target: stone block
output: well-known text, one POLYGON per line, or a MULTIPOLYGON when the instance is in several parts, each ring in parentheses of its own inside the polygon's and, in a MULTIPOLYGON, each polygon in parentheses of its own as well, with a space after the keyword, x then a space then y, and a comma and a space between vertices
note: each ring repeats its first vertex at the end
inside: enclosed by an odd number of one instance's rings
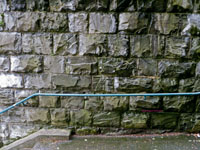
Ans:
POLYGON ((103 127, 119 127, 120 123, 120 115, 118 113, 114 112, 100 112, 102 113, 98 113, 94 115, 93 120, 93 124, 94 126, 103 127))
POLYGON ((194 0, 194 3, 193 8, 195 13, 199 13, 200 11, 200 1, 198 0, 194 0))
POLYGON ((180 115, 179 127, 179 131, 180 130, 184 132, 186 131, 187 132, 191 132, 194 124, 195 123, 195 119, 194 115, 193 115, 190 113, 184 113, 180 115))
POLYGON ((50 114, 48 109, 40 108, 26 108, 25 111, 25 115, 27 119, 27 122, 30 123, 37 123, 46 124, 50 122, 50 114))
POLYGON ((169 0, 167 4, 167 12, 189 12, 187 11, 191 12, 193 9, 193 1, 191 0, 169 0))
POLYGON ((52 13, 43 13, 41 16, 41 30, 44 31, 59 32, 67 32, 68 30, 68 17, 66 13, 54 13, 50 12, 52 13))
POLYGON ((79 55, 99 55, 97 56, 102 55, 107 53, 107 39, 106 35, 100 34, 81 34, 79 37, 79 55))
POLYGON ((85 109, 91 111, 91 112, 95 112, 102 111, 103 107, 103 101, 98 97, 88 97, 85 102, 85 109))
POLYGON ((51 73, 64 73, 64 57, 60 56, 45 56, 44 59, 44 72, 51 73))
POLYGON ((113 92, 114 90, 114 79, 113 77, 103 76, 93 76, 92 79, 92 90, 95 92, 113 92))
POLYGON ((39 89, 43 89, 44 87, 44 89, 51 88, 51 76, 48 74, 32 74, 30 75, 25 75, 24 80, 25 88, 39 89))
POLYGON ((19 33, 14 32, 10 33, 6 32, 1 32, 0 35, 0 53, 16 54, 20 53, 21 51, 21 34, 19 33))
POLYGON ((101 74, 114 74, 118 76, 131 76, 133 73, 137 68, 136 59, 122 60, 124 59, 118 58, 100 58, 99 61, 99 69, 98 69, 101 74))
POLYGON ((143 13, 136 12, 132 13, 120 13, 119 18, 119 30, 122 31, 130 31, 136 33, 146 33, 147 31, 150 17, 148 13, 143 13))
POLYGON ((199 132, 200 130, 200 114, 196 114, 194 117, 194 121, 195 119, 193 127, 192 128, 192 132, 199 132))
POLYGON ((198 62, 196 66, 195 74, 197 78, 198 77, 200 76, 200 62, 198 62))
POLYGON ((39 107, 50 108, 55 108, 59 106, 59 97, 53 96, 40 96, 39 99, 39 107))
POLYGON ((64 97, 66 98, 62 98, 61 101, 61 107, 66 108, 68 110, 79 110, 84 108, 84 97, 64 97))
POLYGON ((164 0, 147 0, 149 1, 143 0, 139 0, 138 3, 138 11, 142 11, 145 12, 143 11, 147 12, 151 11, 156 12, 165 12, 166 8, 166 1, 164 0))
POLYGON ((1 73, 0 76, 0 88, 23 88, 23 84, 22 81, 23 83, 22 79, 23 80, 21 75, 11 74, 5 74, 1 73))
POLYGON ((25 123, 26 121, 25 113, 24 108, 20 107, 21 108, 16 108, 7 112, 8 113, 2 116, 2 121, 5 122, 10 123, 8 124, 15 123, 25 123))
POLYGON ((42 63, 43 65, 42 60, 44 59, 40 56, 30 55, 21 55, 19 56, 12 56, 10 57, 11 65, 11 71, 16 72, 35 72, 37 73, 42 71, 42 63))
POLYGON ((124 34, 119 34, 115 35, 109 35, 108 38, 108 52, 109 56, 118 57, 127 57, 129 54, 129 36, 124 34))
POLYGON ((154 113, 156 114, 152 114, 151 118, 152 128, 161 129, 175 129, 177 125, 177 120, 179 115, 176 113, 154 113))
POLYGON ((97 66, 98 62, 96 58, 94 57, 85 57, 81 56, 83 57, 67 57, 66 60, 66 66, 65 70, 67 74, 76 75, 76 74, 79 75, 77 74, 81 75, 80 74, 84 75, 89 74, 87 75, 92 74, 96 74, 98 70, 97 71, 97 66))
POLYGON ((34 11, 38 11, 36 10, 41 11, 49 11, 49 1, 47 0, 27 0, 26 3, 27 1, 26 6, 27 4, 27 10, 34 11))
POLYGON ((7 89, 1 89, 0 92, 0 104, 1 106, 6 105, 12 105, 14 102, 14 94, 13 90, 7 89))
MULTIPOLYGON (((4 23, 4 15, 3 14, 0 14, 0 31, 3 31, 4 25, 6 24, 4 23)), ((0 9, 2 9, 0 8, 0 9)), ((1 2, 1 1, 0 1, 1 2)), ((1 7, 1 6, 0 7, 1 7)), ((1 10, 0 10, 1 11, 1 10)))
POLYGON ((80 128, 76 130, 76 134, 81 135, 94 135, 98 134, 98 129, 97 128, 89 127, 82 127, 84 128, 80 128))
POLYGON ((200 83, 200 79, 198 77, 195 81, 193 91, 198 92, 200 91, 200 86, 199 88, 200 83))
POLYGON ((75 55, 77 52, 78 46, 77 35, 75 34, 54 34, 53 37, 54 45, 53 50, 53 54, 58 55, 75 55))
POLYGON ((144 114, 129 112, 127 112, 123 114, 122 121, 121 123, 123 128, 134 129, 144 129, 148 127, 149 116, 148 114, 144 114))
POLYGON ((114 14, 97 13, 90 13, 89 26, 89 33, 115 33, 117 29, 117 25, 116 18, 114 14))
POLYGON ((156 76, 157 74, 157 61, 154 59, 150 59, 146 58, 148 59, 139 59, 138 64, 138 75, 141 76, 156 76))
POLYGON ((137 78, 119 77, 121 78, 116 77, 114 83, 114 87, 116 91, 121 92, 131 92, 131 93, 146 92, 151 91, 152 87, 153 80, 149 78, 137 78))
POLYGON ((113 11, 136 11, 136 9, 137 1, 135 0, 111 0, 110 3, 110 10, 113 11))
POLYGON ((2 13, 6 11, 6 10, 10 10, 9 9, 8 5, 7 0, 0 0, 0 13, 2 13))
POLYGON ((129 97, 102 97, 101 99, 103 100, 104 106, 104 111, 120 111, 122 112, 127 110, 129 105, 129 97))
POLYGON ((25 11, 26 9, 26 1, 22 0, 11 0, 11 10, 14 11, 25 11))
POLYGON ((76 0, 69 0, 65 1, 61 0, 49 0, 50 6, 50 10, 53 11, 70 11, 68 10, 74 11, 76 8, 76 0))
POLYGON ((55 126, 66 126, 68 121, 69 121, 69 115, 66 111, 65 109, 59 109, 61 108, 57 109, 53 109, 49 112, 51 112, 51 124, 55 126))
POLYGON ((32 53, 49 55, 52 54, 52 35, 48 33, 41 33, 31 34, 27 33, 29 34, 23 34, 22 37, 22 48, 24 53, 32 53))
POLYGON ((40 17, 40 13, 36 12, 8 12, 4 14, 5 28, 5 30, 12 31, 20 31, 24 32, 29 31, 31 32, 40 30, 39 29, 39 22, 41 18, 40 17))
POLYGON ((191 58, 200 58, 200 38, 198 37, 193 37, 191 41, 191 46, 188 53, 188 57, 191 58))
POLYGON ((174 96, 172 97, 164 97, 163 100, 163 106, 165 111, 176 112, 193 112, 194 110, 195 104, 194 97, 190 96, 174 96))
POLYGON ((3 72, 8 72, 10 68, 10 62, 8 57, 2 56, 0 58, 0 71, 3 72))
POLYGON ((185 79, 181 79, 179 82, 179 92, 189 92, 193 91, 195 80, 195 78, 189 78, 185 79))
POLYGON ((76 32, 87 33, 88 31, 88 14, 86 13, 70 13, 68 14, 69 22, 69 31, 72 32, 76 32))
POLYGON ((92 116, 91 112, 90 112, 86 110, 82 109, 77 111, 72 111, 70 112, 70 116, 71 122, 70 120, 70 125, 75 126, 90 126, 92 122, 92 116))

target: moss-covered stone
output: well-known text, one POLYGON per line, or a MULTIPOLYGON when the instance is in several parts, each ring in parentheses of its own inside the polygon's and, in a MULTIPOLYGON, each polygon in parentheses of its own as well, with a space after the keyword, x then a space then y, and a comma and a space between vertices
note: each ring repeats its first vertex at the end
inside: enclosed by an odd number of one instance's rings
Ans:
POLYGON ((183 131, 192 132, 192 129, 195 122, 195 119, 193 115, 191 114, 184 114, 186 113, 180 115, 179 128, 182 132, 183 131))
POLYGON ((88 110, 80 109, 82 110, 74 111, 70 111, 70 125, 75 126, 90 126, 92 122, 92 116, 91 112, 87 111, 88 110))
POLYGON ((93 135, 98 134, 98 129, 97 128, 87 127, 82 127, 84 128, 80 128, 76 130, 76 134, 81 135, 93 135))
POLYGON ((85 109, 91 111, 92 112, 96 112, 104 110, 103 109, 103 101, 98 97, 88 97, 85 102, 85 109))
POLYGON ((127 110, 128 109, 129 101, 129 97, 106 97, 102 98, 102 99, 104 103, 104 110, 107 111, 120 111, 122 112, 127 110))
POLYGON ((51 112, 51 124, 55 126, 66 126, 67 124, 68 121, 69 123, 69 113, 67 113, 66 109, 62 109, 58 108, 60 109, 56 108, 58 109, 51 109, 50 114, 51 112))

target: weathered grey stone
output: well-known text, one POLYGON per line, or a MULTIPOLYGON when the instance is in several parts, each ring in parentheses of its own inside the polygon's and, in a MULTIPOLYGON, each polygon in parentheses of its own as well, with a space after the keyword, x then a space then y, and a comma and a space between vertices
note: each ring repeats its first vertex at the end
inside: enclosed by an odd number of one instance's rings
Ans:
POLYGON ((76 32, 87 33, 88 31, 88 14, 86 13, 70 13, 68 14, 69 22, 69 31, 72 32, 76 32))
POLYGON ((147 31, 149 19, 149 14, 142 13, 136 12, 134 13, 121 13, 119 16, 119 30, 132 31, 136 33, 145 33, 147 31))
POLYGON ((45 124, 50 122, 50 114, 48 109, 40 108, 29 108, 25 109, 25 115, 27 119, 27 122, 34 123, 38 123, 45 124))
POLYGON ((89 88, 91 84, 91 78, 88 76, 78 76, 66 75, 60 74, 62 75, 56 75, 52 76, 52 79, 53 85, 57 87, 58 86, 64 87, 67 88, 74 88, 72 87, 81 88, 89 88))
POLYGON ((183 113, 185 114, 181 114, 180 117, 179 126, 179 130, 186 132, 184 131, 188 132, 191 132, 195 121, 195 119, 193 115, 189 113, 183 113))
POLYGON ((149 117, 147 114, 142 114, 130 112, 127 112, 123 114, 122 121, 122 127, 132 129, 143 129, 148 127, 148 123, 149 117))
POLYGON ((93 120, 93 124, 94 126, 103 127, 119 127, 120 123, 120 115, 118 113, 114 112, 100 112, 102 113, 98 113, 94 115, 93 120))
POLYGON ((184 96, 175 96, 173 97, 164 97, 163 100, 163 106, 165 111, 176 112, 193 112, 195 104, 194 101, 194 97, 184 96))
POLYGON ((41 56, 29 55, 21 55, 19 56, 12 56, 10 57, 11 65, 11 71, 16 72, 41 72, 42 70, 42 58, 41 56))
POLYGON ((185 35, 200 35, 200 23, 199 25, 200 18, 200 14, 189 14, 187 17, 187 22, 185 27, 182 31, 182 34, 185 35))
POLYGON ((8 89, 1 89, 0 92, 0 103, 1 107, 3 105, 12 105, 14 102, 14 95, 12 90, 8 89))
POLYGON ((166 1, 164 0, 139 0, 138 3, 138 11, 149 11, 160 12, 164 12, 166 9, 166 1))
POLYGON ((94 135, 98 134, 98 129, 97 128, 87 127, 82 127, 84 128, 80 128, 76 130, 76 134, 81 135, 94 135))
POLYGON ((183 79, 179 81, 179 92, 192 92, 194 87, 195 79, 196 78, 186 78, 188 79, 183 79))
POLYGON ((200 62, 198 62, 196 66, 195 74, 197 78, 198 77, 200 76, 200 62))
POLYGON ((85 109, 90 111, 93 112, 101 111, 103 108, 103 101, 98 97, 88 97, 85 102, 85 109))
POLYGON ((107 53, 107 40, 106 35, 100 34, 81 34, 79 38, 79 55, 101 55, 107 53))
POLYGON ((168 58, 181 58, 186 56, 186 52, 188 51, 189 47, 189 42, 191 40, 187 37, 170 37, 172 38, 167 38, 166 41, 166 47, 165 56, 168 58))
POLYGON ((135 11, 136 9, 137 1, 133 0, 111 0, 110 3, 110 10, 113 11, 135 11))
POLYGON ((10 110, 7 114, 2 117, 2 121, 5 122, 7 122, 11 124, 12 123, 25 123, 26 121, 25 115, 24 108, 20 107, 21 108, 16 108, 12 110, 10 110))
POLYGON ((194 11, 195 13, 199 13, 200 11, 200 1, 198 0, 194 0, 194 6, 193 4, 194 11))
POLYGON ((127 97, 103 97, 102 99, 104 103, 104 110, 107 111, 126 111, 128 108, 129 102, 129 98, 127 97))
POLYGON ((200 114, 196 114, 195 117, 195 121, 193 122, 195 122, 192 128, 192 132, 199 132, 200 130, 200 114))
POLYGON ((117 25, 116 21, 116 18, 114 14, 97 13, 90 13, 89 26, 89 33, 115 33, 117 28, 116 23, 117 25))
POLYGON ((97 72, 97 64, 98 62, 96 58, 94 57, 85 57, 81 56, 83 57, 67 57, 66 60, 66 67, 65 69, 67 74, 96 74, 97 72))
POLYGON ((67 109, 68 110, 79 110, 84 108, 84 98, 82 97, 64 97, 66 98, 62 98, 61 101, 61 107, 63 107, 67 109))
POLYGON ((39 107, 43 107, 52 108, 58 107, 59 103, 59 97, 53 96, 55 97, 51 96, 40 96, 39 99, 39 107))
MULTIPOLYGON (((0 14, 0 31, 3 31, 3 28, 4 28, 4 24, 6 24, 4 22, 3 14, 0 14)), ((2 11, 0 10, 0 11, 2 11)), ((1 6, 0 6, 1 7, 1 6)), ((1 9, 1 8, 0 9, 1 9)))
POLYGON ((175 128, 177 124, 178 114, 174 113, 154 113, 153 115, 152 113, 151 119, 152 127, 154 128, 169 129, 173 129, 175 128))
POLYGON ((190 58, 200 58, 200 38, 198 37, 193 37, 191 41, 191 48, 189 49, 188 56, 190 58))
POLYGON ((0 13, 4 12, 4 11, 8 10, 8 7, 7 0, 0 0, 0 13))
POLYGON ((78 52, 77 51, 78 46, 77 41, 78 43, 77 39, 77 35, 75 34, 54 34, 53 38, 54 44, 53 50, 53 54, 66 55, 74 55, 78 52))
POLYGON ((71 122, 70 120, 70 125, 77 126, 90 126, 92 122, 92 116, 91 112, 90 112, 86 110, 82 109, 77 111, 72 111, 70 112, 70 116, 71 122))
POLYGON ((157 74, 157 61, 153 59, 139 59, 138 64, 138 75, 143 76, 156 76, 157 74))
POLYGON ((37 10, 42 11, 48 11, 49 9, 49 1, 47 0, 27 0, 26 2, 27 10, 33 11, 37 10))
POLYGON ((9 131, 8 124, 6 123, 2 123, 1 121, 0 126, 0 136, 2 140, 2 141, 5 145, 6 141, 7 143, 6 139, 9 139, 9 131))
POLYGON ((199 113, 200 111, 200 97, 198 96, 194 99, 196 99, 195 108, 195 112, 199 113))
POLYGON ((8 12, 4 14, 5 28, 5 30, 12 31, 37 31, 39 28, 39 26, 38 22, 40 21, 40 14, 37 12, 8 12))
POLYGON ((0 76, 0 87, 3 88, 23 88, 22 80, 22 76, 21 75, 11 74, 5 74, 1 73, 0 76))
POLYGON ((61 0, 49 0, 50 4, 50 10, 53 11, 63 11, 74 10, 76 9, 75 5, 76 7, 76 1, 78 0, 69 0, 65 1, 61 0))
POLYGON ((103 58, 99 59, 99 72, 102 74, 116 74, 118 76, 131 76, 136 68, 137 68, 136 59, 123 60, 120 58, 103 58))
POLYGON ((193 91, 198 92, 200 91, 200 85, 199 87, 200 83, 200 79, 198 77, 195 81, 193 91))
POLYGON ((51 76, 47 74, 33 74, 31 75, 25 75, 24 80, 25 88, 41 89, 44 88, 44 89, 52 87, 51 86, 51 76))
POLYGON ((159 109, 160 107, 161 102, 159 97, 149 97, 149 96, 145 98, 144 96, 136 96, 138 97, 132 96, 134 97, 130 97, 129 108, 129 110, 133 110, 136 111, 134 110, 149 109, 159 109))
POLYGON ((41 30, 44 31, 62 32, 64 32, 68 31, 68 18, 67 14, 63 13, 43 13, 41 16, 41 30))
POLYGON ((169 0, 167 4, 167 11, 170 12, 181 12, 192 11, 193 7, 193 3, 192 0, 169 0))
POLYGON ((178 80, 175 78, 165 78, 163 79, 162 79, 160 83, 161 91, 166 92, 177 92, 178 90, 178 80))
POLYGON ((8 57, 2 56, 0 58, 0 70, 1 72, 5 72, 9 71, 10 67, 10 62, 8 57))
POLYGON ((69 115, 66 111, 65 109, 58 108, 56 109, 52 109, 51 112, 51 124, 55 126, 66 126, 68 121, 69 121, 69 115))
POLYGON ((134 93, 141 92, 150 91, 152 88, 152 79, 148 78, 122 78, 122 77, 120 78, 116 77, 114 83, 114 87, 116 91, 126 92, 130 92, 134 93))
POLYGON ((21 52, 21 34, 19 33, 14 32, 10 33, 6 32, 1 32, 0 35, 0 53, 7 53, 11 54, 9 53, 13 54, 11 53, 17 54, 21 52))
POLYGON ((116 35, 109 35, 108 38, 108 53, 110 56, 119 57, 127 57, 129 53, 129 36, 127 35, 122 34, 118 34, 116 35))
POLYGON ((152 46, 153 56, 158 58, 162 58, 164 56, 165 44, 165 36, 156 35, 152 35, 151 38, 152 45, 150 46, 152 46))
POLYGON ((53 73, 64 73, 64 57, 60 56, 45 56, 44 59, 44 72, 53 73))
POLYGON ((26 8, 26 1, 22 0, 11 0, 11 10, 14 11, 24 11, 26 8))
POLYGON ((95 92, 110 92, 114 91, 114 79, 112 77, 104 76, 93 76, 92 79, 93 83, 92 81, 92 90, 95 92))
POLYGON ((47 33, 39 33, 35 34, 23 34, 22 37, 22 48, 24 53, 28 53, 45 54, 49 54, 49 56, 52 52, 52 35, 47 33))

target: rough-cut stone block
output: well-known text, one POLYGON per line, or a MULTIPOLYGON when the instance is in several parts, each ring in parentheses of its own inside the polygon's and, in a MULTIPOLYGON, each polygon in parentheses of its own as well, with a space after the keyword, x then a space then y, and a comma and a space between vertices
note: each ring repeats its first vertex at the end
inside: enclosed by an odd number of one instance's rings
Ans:
POLYGON ((10 123, 8 124, 15 123, 25 123, 26 121, 25 115, 24 108, 20 107, 21 108, 16 108, 7 112, 8 113, 2 116, 2 121, 5 122, 10 123))
POLYGON ((106 35, 100 34, 81 34, 79 38, 79 55, 101 55, 107 53, 107 39, 106 35))
POLYGON ((164 0, 147 0, 149 1, 145 0, 139 0, 138 3, 138 11, 149 11, 160 12, 164 12, 166 9, 166 1, 164 0))
POLYGON ((11 10, 14 11, 22 11, 26 10, 26 1, 22 0, 11 0, 11 10))
POLYGON ((200 75, 200 62, 198 62, 196 66, 195 74, 198 78, 200 75))
POLYGON ((119 77, 121 78, 116 77, 114 83, 114 84, 116 91, 132 92, 133 93, 149 91, 152 89, 152 79, 148 78, 125 78, 119 77))
POLYGON ((0 0, 0 13, 4 12, 4 11, 8 10, 8 5, 7 0, 0 0))
POLYGON ((83 57, 67 57, 66 60, 66 66, 65 70, 67 74, 96 74, 97 72, 97 59, 94 57, 85 57, 81 56, 83 57))
POLYGON ((5 32, 1 32, 0 35, 0 53, 9 53, 13 54, 11 53, 17 54, 21 52, 21 34, 19 33, 14 33, 16 32, 11 33, 5 32))
POLYGON ((54 44, 53 50, 53 54, 58 55, 75 55, 77 52, 78 45, 77 36, 76 34, 54 34, 53 38, 54 44))
POLYGON ((5 13, 4 16, 5 26, 5 30, 14 31, 37 31, 39 28, 39 23, 38 23, 40 20, 40 14, 37 12, 7 12, 9 13, 5 13))
POLYGON ((194 117, 195 119, 194 124, 192 128, 192 132, 199 132, 200 130, 200 114, 196 114, 194 117))
POLYGON ((29 53, 44 54, 48 54, 48 55, 52 54, 52 35, 47 33, 39 33, 35 34, 23 34, 22 37, 22 48, 24 53, 29 53))
POLYGON ((59 97, 54 96, 56 97, 50 96, 40 96, 39 99, 39 107, 43 107, 52 108, 58 107, 59 103, 59 97))
POLYGON ((184 113, 180 115, 179 127, 179 131, 180 130, 184 132, 191 132, 194 124, 195 123, 195 119, 194 115, 191 115, 191 113, 184 113))
MULTIPOLYGON (((0 14, 0 31, 3 31, 4 25, 4 21, 3 14, 0 14)), ((1 6, 0 5, 0 7, 1 7, 1 6)))
POLYGON ((87 33, 88 31, 88 14, 86 13, 70 13, 68 14, 69 22, 69 31, 72 32, 78 32, 87 33))
POLYGON ((178 114, 174 113, 154 113, 156 114, 152 114, 151 119, 153 129, 154 128, 169 129, 173 129, 175 128, 177 124, 178 114))
POLYGON ((134 12, 136 13, 121 13, 119 16, 119 30, 132 31, 136 33, 143 33, 147 32, 148 25, 149 19, 149 14, 134 12))
POLYGON ((115 33, 117 28, 116 23, 116 18, 114 14, 110 14, 98 13, 92 13, 90 14, 89 29, 89 33, 115 33))
POLYGON ((110 0, 110 10, 113 11, 135 11, 136 9, 137 1, 135 0, 110 0))
POLYGON ((134 97, 130 97, 129 108, 129 110, 133 110, 136 111, 134 110, 149 109, 159 109, 160 107, 161 102, 159 97, 146 97, 146 98, 143 96, 136 96, 138 97, 132 96, 134 97))
POLYGON ((67 121, 69 121, 69 115, 66 111, 65 109, 59 109, 61 108, 57 109, 52 109, 51 112, 51 124, 57 126, 63 126, 67 125, 67 121))
POLYGON ((92 113, 86 110, 82 109, 80 110, 76 111, 72 111, 70 112, 70 116, 71 122, 70 120, 70 125, 77 126, 90 126, 92 122, 92 113))
POLYGON ((156 76, 157 74, 157 61, 153 59, 139 59, 138 64, 138 75, 143 76, 156 76))
POLYGON ((34 74, 30 75, 25 75, 24 80, 25 88, 34 88, 36 89, 49 88, 51 87, 51 76, 47 74, 34 74))
POLYGON ((191 12, 193 8, 193 1, 191 0, 168 0, 167 7, 167 11, 170 12, 184 12, 189 11, 191 12))
POLYGON ((90 127, 84 127, 77 129, 76 132, 77 135, 95 135, 99 133, 98 128, 90 127))
POLYGON ((3 105, 12 105, 14 102, 14 94, 12 90, 8 89, 1 89, 0 92, 0 103, 1 107, 3 105))
POLYGON ((104 110, 107 111, 126 111, 128 108, 129 102, 129 98, 127 97, 102 97, 104 98, 100 98, 103 100, 104 104, 104 110))
POLYGON ((131 76, 136 69, 137 68, 136 59, 123 60, 120 58, 103 58, 99 59, 99 72, 102 74, 116 74, 118 76, 131 76))
POLYGON ((194 11, 195 13, 199 13, 200 11, 200 1, 198 0, 194 0, 194 6, 193 4, 194 11))
POLYGON ((64 73, 64 57, 60 56, 45 56, 44 59, 44 72, 53 73, 64 73))
POLYGON ((119 127, 120 123, 120 115, 118 113, 114 112, 100 112, 102 113, 98 113, 94 115, 93 120, 93 124, 94 126, 103 127, 119 127))
POLYGON ((27 0, 26 3, 27 1, 26 6, 27 4, 27 10, 33 11, 37 10, 42 11, 48 11, 49 9, 49 1, 47 0, 27 0))
POLYGON ((22 88, 23 86, 22 81, 22 77, 21 75, 11 74, 2 74, 1 72, 0 77, 0 87, 3 88, 22 88))
POLYGON ((142 114, 130 112, 127 112, 123 114, 122 125, 122 127, 132 129, 143 129, 148 127, 148 123, 149 117, 147 114, 142 114))
POLYGON ((110 56, 119 57, 127 57, 129 53, 129 36, 127 35, 122 34, 118 34, 116 35, 109 35, 108 38, 108 53, 110 56))
POLYGON ((62 98, 61 101, 61 107, 63 107, 67 109, 68 110, 79 110, 84 108, 84 98, 82 97, 64 97, 66 98, 62 98))
POLYGON ((76 0, 69 0, 65 1, 61 0, 49 0, 50 4, 50 10, 53 11, 66 11, 70 10, 74 11, 76 8, 76 0))
POLYGON ((179 81, 179 92, 191 92, 193 90, 195 81, 195 78, 186 78, 188 79, 183 79, 179 81))
POLYGON ((164 97, 163 100, 163 106, 165 111, 176 112, 193 112, 195 106, 194 97, 190 96, 191 97, 187 96, 189 97, 185 96, 176 96, 172 97, 164 97))
POLYGON ((166 39, 165 36, 156 35, 152 35, 151 37, 152 45, 153 56, 158 58, 162 58, 164 56, 165 44, 166 43, 165 40, 166 39))
POLYGON ((41 56, 27 55, 21 55, 19 56, 12 56, 10 57, 11 65, 11 71, 16 72, 41 72, 42 70, 42 58, 41 56))
POLYGON ((200 38, 198 37, 193 37, 191 41, 191 46, 188 53, 188 57, 191 58, 200 58, 200 38))
POLYGON ((40 108, 26 108, 25 111, 25 115, 27 119, 27 122, 34 123, 43 123, 45 124, 50 122, 50 114, 48 109, 40 108))
POLYGON ((8 124, 6 123, 2 123, 1 121, 0 126, 0 135, 2 139, 2 142, 6 143, 7 142, 6 139, 9 139, 9 131, 8 124))
POLYGON ((43 13, 41 16, 41 30, 44 31, 62 32, 64 32, 68 31, 68 18, 67 14, 63 13, 43 13))
POLYGON ((0 70, 1 72, 5 72, 9 71, 10 65, 9 58, 7 57, 1 56, 0 59, 0 70))
POLYGON ((114 90, 114 79, 112 77, 104 76, 93 76, 92 79, 93 83, 92 81, 92 90, 95 92, 113 92, 114 90))
POLYGON ((90 111, 93 112, 101 111, 103 108, 103 101, 99 99, 101 98, 98 97, 88 97, 85 102, 85 109, 90 111))

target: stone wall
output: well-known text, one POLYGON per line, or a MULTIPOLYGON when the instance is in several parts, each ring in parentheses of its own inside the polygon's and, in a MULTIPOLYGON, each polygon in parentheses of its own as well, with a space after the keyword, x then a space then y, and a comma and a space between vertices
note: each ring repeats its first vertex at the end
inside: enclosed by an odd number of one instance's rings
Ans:
MULTIPOLYGON (((71 0, 0 0, 0 110, 34 93, 39 92, 68 93, 131 93, 174 92, 185 92, 200 91, 200 9, 200 0, 194 0, 71 0)), ((112 132, 129 133, 144 131, 149 132, 158 131, 179 131, 198 132, 200 128, 200 98, 190 96, 177 96, 175 97, 147 97, 145 101, 144 97, 86 97, 82 98, 72 97, 37 97, 28 101, 28 103, 10 111, 1 116, 0 135, 5 143, 28 134, 43 127, 73 128, 77 134, 92 134, 112 132), (163 110, 163 112, 141 112, 141 110, 163 110)))

